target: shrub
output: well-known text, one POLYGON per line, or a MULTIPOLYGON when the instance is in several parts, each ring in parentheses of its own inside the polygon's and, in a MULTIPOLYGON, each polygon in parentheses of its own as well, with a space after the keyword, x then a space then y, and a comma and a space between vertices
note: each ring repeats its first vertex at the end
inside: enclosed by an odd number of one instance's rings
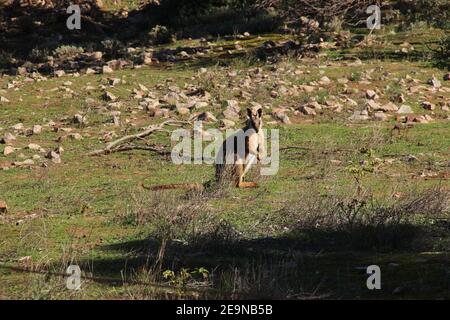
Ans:
POLYGON ((85 52, 83 48, 70 45, 63 45, 54 50, 54 55, 58 58, 64 59, 63 58, 67 59, 75 57, 85 52))
POLYGON ((29 56, 29 60, 32 62, 37 63, 46 62, 48 59, 49 53, 48 49, 44 48, 43 49, 37 48, 33 48, 29 56))
POLYGON ((155 45, 158 44, 166 44, 174 42, 176 40, 175 35, 171 33, 167 27, 159 25, 156 25, 156 26, 152 28, 150 32, 148 34, 148 39, 150 43, 155 45))

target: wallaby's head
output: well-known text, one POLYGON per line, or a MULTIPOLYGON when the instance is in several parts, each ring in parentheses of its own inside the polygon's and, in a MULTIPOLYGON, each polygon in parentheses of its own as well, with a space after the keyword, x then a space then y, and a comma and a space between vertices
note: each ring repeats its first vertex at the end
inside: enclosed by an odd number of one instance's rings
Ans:
POLYGON ((262 130, 262 108, 258 106, 256 106, 251 108, 247 108, 248 123, 257 133, 261 128, 262 130))

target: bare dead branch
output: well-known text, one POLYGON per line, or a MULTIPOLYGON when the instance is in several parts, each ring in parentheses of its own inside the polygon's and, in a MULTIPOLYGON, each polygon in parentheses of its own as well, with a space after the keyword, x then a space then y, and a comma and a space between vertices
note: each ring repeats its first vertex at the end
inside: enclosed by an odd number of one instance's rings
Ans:
POLYGON ((125 136, 111 142, 107 144, 105 148, 101 149, 95 150, 86 155, 92 156, 105 154, 109 154, 115 152, 124 151, 134 149, 148 150, 158 152, 158 153, 163 151, 153 147, 147 146, 130 145, 129 142, 142 139, 156 132, 168 132, 163 128, 168 125, 174 125, 187 124, 187 122, 174 120, 168 120, 156 125, 151 125, 145 128, 142 132, 135 134, 125 136))

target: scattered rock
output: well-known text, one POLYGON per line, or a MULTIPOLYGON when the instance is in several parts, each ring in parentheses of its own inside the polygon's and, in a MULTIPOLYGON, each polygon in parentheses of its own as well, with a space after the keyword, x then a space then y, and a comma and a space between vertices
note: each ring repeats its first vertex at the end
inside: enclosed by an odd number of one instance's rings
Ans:
POLYGON ((239 120, 240 116, 240 110, 239 102, 235 100, 227 100, 226 103, 226 108, 223 112, 223 115, 225 119, 232 120, 239 120))
POLYGON ((31 143, 27 145, 28 149, 37 151, 41 149, 41 146, 37 144, 31 143))
POLYGON ((8 207, 5 201, 1 200, 0 201, 0 214, 4 214, 7 213, 8 209, 8 207))
POLYGON ((379 121, 384 121, 388 120, 388 116, 383 112, 376 112, 375 114, 374 112, 373 118, 374 120, 379 121))
POLYGON ((298 87, 300 88, 300 89, 307 93, 311 93, 315 91, 316 89, 316 87, 308 85, 302 85, 298 87))
POLYGON ((401 103, 405 103, 406 101, 406 100, 403 94, 398 95, 395 99, 397 101, 395 102, 401 103))
POLYGON ((380 110, 385 111, 381 109, 383 108, 378 104, 378 103, 373 100, 368 100, 366 104, 367 108, 371 111, 377 110, 376 111, 380 110))
POLYGON ((11 129, 16 131, 20 131, 24 129, 24 127, 23 123, 18 123, 14 125, 11 128, 11 129))
POLYGON ((198 121, 213 122, 217 122, 217 118, 210 112, 203 112, 199 114, 194 114, 194 115, 190 117, 189 121, 198 121))
POLYGON ((93 52, 90 56, 90 59, 96 61, 100 61, 102 59, 103 55, 104 54, 100 51, 95 51, 97 52, 93 52))
POLYGON ((235 127, 235 122, 232 121, 227 119, 222 119, 220 122, 220 124, 221 128, 226 129, 235 127))
POLYGON ((411 107, 407 105, 400 105, 402 106, 398 109, 397 113, 400 114, 412 114, 414 113, 411 107))
POLYGON ((434 75, 432 78, 428 80, 428 84, 432 85, 435 88, 439 88, 441 87, 441 83, 434 75))
POLYGON ((114 71, 110 66, 106 65, 102 67, 102 73, 105 74, 112 74, 114 71))
POLYGON ((398 106, 391 102, 388 102, 388 103, 384 105, 377 109, 376 109, 377 111, 392 112, 397 112, 399 108, 398 107, 398 106))
POLYGON ((373 90, 367 90, 366 93, 366 98, 371 100, 375 100, 379 99, 379 97, 377 93, 373 90))
POLYGON ((25 160, 21 162, 18 161, 14 162, 13 163, 14 166, 19 166, 17 167, 23 166, 27 166, 34 165, 34 161, 32 159, 29 159, 25 160))
POLYGON ((107 91, 103 94, 102 98, 106 101, 113 101, 117 100, 117 97, 115 96, 111 93, 107 91))
POLYGON ((69 135, 68 133, 68 137, 71 139, 76 140, 82 140, 83 138, 81 134, 77 133, 71 133, 69 135))
POLYGON ((364 110, 362 111, 355 111, 353 115, 348 118, 350 119, 348 120, 357 122, 360 121, 364 121, 369 120, 368 110, 364 110))
POLYGON ((3 103, 9 103, 10 101, 6 98, 2 96, 0 96, 0 102, 3 103))
POLYGON ((40 125, 34 125, 32 128, 32 134, 35 134, 36 135, 41 133, 42 131, 42 126, 40 125))
POLYGON ((15 150, 16 149, 10 146, 6 146, 3 151, 3 153, 6 157, 7 156, 10 154, 14 153, 15 150))
POLYGON ((284 124, 290 124, 291 122, 288 116, 284 111, 285 110, 274 110, 272 113, 272 115, 276 120, 281 122, 284 124))
POLYGON ((53 163, 57 164, 61 163, 61 159, 60 154, 54 151, 49 151, 46 156, 46 158, 51 160, 53 163))
POLYGON ((321 85, 326 86, 330 84, 331 84, 331 80, 326 76, 323 76, 319 81, 318 83, 321 85))
POLYGON ((425 110, 429 110, 431 111, 435 109, 435 105, 427 101, 423 101, 425 102, 422 102, 421 106, 422 104, 422 106, 425 110))
POLYGON ((63 77, 65 75, 65 71, 63 70, 58 70, 54 72, 54 75, 59 78, 59 77, 63 77))
POLYGON ((169 110, 164 108, 157 108, 153 109, 149 109, 149 112, 148 112, 151 117, 160 118, 165 118, 169 117, 169 110))
POLYGON ((306 106, 301 106, 299 109, 302 113, 306 115, 310 115, 315 116, 316 114, 315 108, 314 110, 313 108, 306 106))
POLYGON ((96 71, 95 70, 91 68, 87 68, 85 72, 88 76, 89 75, 96 74, 96 71))
POLYGON ((77 124, 79 124, 80 125, 85 123, 85 117, 79 114, 75 114, 72 120, 72 123, 77 124))
POLYGON ((5 132, 5 134, 1 140, 1 142, 5 144, 9 144, 17 139, 16 138, 13 134, 7 132, 6 134, 5 132))
POLYGON ((179 106, 181 107, 178 107, 177 105, 177 113, 180 115, 185 115, 190 113, 190 112, 189 108, 179 106))

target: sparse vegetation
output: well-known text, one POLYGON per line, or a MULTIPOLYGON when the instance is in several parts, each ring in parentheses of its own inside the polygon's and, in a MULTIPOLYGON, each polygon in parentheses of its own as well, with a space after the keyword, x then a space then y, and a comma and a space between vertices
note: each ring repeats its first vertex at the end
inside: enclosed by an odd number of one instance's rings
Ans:
POLYGON ((354 20, 362 18, 357 1, 341 1, 325 12, 321 6, 303 10, 296 1, 202 1, 197 9, 195 1, 103 1, 103 7, 87 12, 82 30, 70 33, 55 25, 60 11, 25 6, 9 8, 16 18, 0 15, 0 298, 39 299, 341 299, 448 299, 448 265, 450 242, 449 126, 450 84, 448 70, 448 29, 445 8, 447 1, 406 1, 414 4, 414 11, 406 12, 403 1, 394 1, 384 9, 391 14, 382 29, 370 32, 354 20), (280 167, 277 175, 260 177, 256 165, 245 178, 259 183, 259 188, 238 190, 227 184, 214 184, 214 165, 174 165, 170 159, 172 130, 181 126, 193 132, 192 120, 204 119, 201 135, 209 128, 241 128, 247 106, 262 106, 264 128, 280 130, 280 167), (383 290, 367 291, 365 267, 374 263, 383 269, 383 290), (78 264, 83 274, 82 289, 74 292, 65 287, 67 265, 78 264), (150 185, 195 183, 205 189, 151 191, 150 185), (170 119, 177 122, 150 135, 140 136, 148 127, 170 119), (108 143, 122 141, 110 149, 108 143))

